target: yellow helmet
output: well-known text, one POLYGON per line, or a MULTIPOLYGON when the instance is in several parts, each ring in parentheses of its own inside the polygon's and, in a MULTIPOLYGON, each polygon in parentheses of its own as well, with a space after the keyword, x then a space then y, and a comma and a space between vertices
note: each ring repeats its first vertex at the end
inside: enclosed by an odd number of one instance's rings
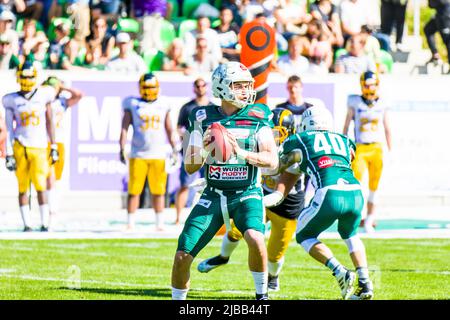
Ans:
POLYGON ((374 100, 378 99, 379 79, 378 74, 374 72, 370 71, 367 71, 362 74, 360 78, 360 82, 363 99, 364 98, 367 100, 374 100))
POLYGON ((29 61, 25 61, 22 65, 20 65, 18 69, 16 74, 17 76, 17 81, 20 85, 21 91, 26 92, 31 92, 36 85, 37 81, 37 70, 33 63, 29 61))
POLYGON ((295 122, 293 114, 290 110, 283 108, 276 108, 272 110, 274 127, 272 128, 277 145, 281 145, 287 137, 295 133, 295 122))
POLYGON ((154 74, 150 72, 143 75, 141 77, 139 81, 139 88, 140 94, 142 98, 143 99, 147 101, 153 101, 157 99, 159 92, 159 82, 154 74))

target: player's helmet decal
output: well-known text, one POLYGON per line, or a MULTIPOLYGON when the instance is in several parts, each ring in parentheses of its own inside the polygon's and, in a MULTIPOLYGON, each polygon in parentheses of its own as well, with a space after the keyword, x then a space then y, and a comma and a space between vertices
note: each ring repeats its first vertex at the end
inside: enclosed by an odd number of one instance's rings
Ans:
POLYGON ((221 64, 216 68, 212 75, 212 88, 214 97, 233 103, 237 108, 243 108, 250 104, 253 104, 256 98, 256 92, 254 89, 254 80, 248 68, 238 62, 226 62, 228 63, 221 64), (237 83, 242 87, 237 88, 235 87, 237 83), (242 96, 239 99, 238 96, 242 96))
POLYGON ((26 92, 31 92, 36 85, 37 81, 37 70, 33 63, 29 61, 26 61, 18 68, 17 73, 17 81, 20 85, 21 91, 26 92))
POLYGON ((143 99, 147 101, 153 101, 157 99, 158 97, 159 91, 160 85, 159 87, 159 82, 154 74, 150 72, 145 74, 140 77, 139 84, 139 88, 140 94, 142 98, 143 99))
POLYGON ((274 135, 277 145, 281 145, 286 138, 291 135, 295 133, 295 122, 294 117, 291 111, 287 109, 281 108, 276 108, 272 110, 274 127, 273 128, 274 135))
POLYGON ((379 80, 377 73, 371 71, 367 71, 362 74, 360 78, 360 83, 361 87, 362 95, 366 100, 375 100, 378 98, 379 80))
POLYGON ((313 130, 333 130, 333 118, 331 112, 326 108, 322 106, 314 106, 305 110, 302 116, 301 129, 302 131, 313 130))

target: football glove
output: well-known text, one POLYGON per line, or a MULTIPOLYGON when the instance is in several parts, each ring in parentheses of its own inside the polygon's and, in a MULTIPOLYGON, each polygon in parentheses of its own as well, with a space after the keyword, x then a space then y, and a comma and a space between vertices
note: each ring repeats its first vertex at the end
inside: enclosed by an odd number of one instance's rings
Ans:
POLYGON ((121 163, 126 164, 125 151, 121 149, 119 153, 119 158, 121 163))
POLYGON ((283 201, 284 197, 283 193, 279 191, 276 191, 263 197, 263 202, 264 206, 270 208, 278 205, 283 201))
POLYGON ((10 171, 15 171, 16 169, 16 161, 14 157, 15 156, 6 156, 5 160, 6 160, 5 164, 7 169, 10 171))
POLYGON ((51 146, 50 155, 51 163, 52 165, 59 161, 59 153, 57 149, 57 145, 56 144, 52 144, 51 146))

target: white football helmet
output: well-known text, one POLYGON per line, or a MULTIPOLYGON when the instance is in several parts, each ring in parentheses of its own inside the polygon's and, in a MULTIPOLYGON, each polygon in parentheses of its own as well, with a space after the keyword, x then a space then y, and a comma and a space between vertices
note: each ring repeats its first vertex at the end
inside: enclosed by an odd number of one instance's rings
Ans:
POLYGON ((256 92, 254 89, 254 80, 248 68, 241 63, 232 61, 221 64, 215 69, 212 75, 212 88, 214 97, 233 103, 237 108, 243 108, 250 104, 253 104, 256 98, 256 92), (233 84, 237 82, 249 82, 250 84, 248 88, 241 90, 235 90, 233 84), (240 100, 237 96, 241 94, 244 98, 240 100))
POLYGON ((308 108, 303 112, 302 116, 301 127, 301 131, 312 130, 327 130, 332 131, 334 127, 333 122, 333 118, 331 112, 327 108, 320 106, 314 106, 309 108, 308 108))

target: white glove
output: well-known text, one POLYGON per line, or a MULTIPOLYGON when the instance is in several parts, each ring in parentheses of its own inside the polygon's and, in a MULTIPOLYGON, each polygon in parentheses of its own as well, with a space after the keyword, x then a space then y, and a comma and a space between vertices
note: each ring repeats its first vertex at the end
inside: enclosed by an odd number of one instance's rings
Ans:
POLYGON ((279 191, 276 191, 272 193, 263 197, 263 202, 264 206, 270 208, 278 205, 283 201, 284 197, 283 193, 279 191))

